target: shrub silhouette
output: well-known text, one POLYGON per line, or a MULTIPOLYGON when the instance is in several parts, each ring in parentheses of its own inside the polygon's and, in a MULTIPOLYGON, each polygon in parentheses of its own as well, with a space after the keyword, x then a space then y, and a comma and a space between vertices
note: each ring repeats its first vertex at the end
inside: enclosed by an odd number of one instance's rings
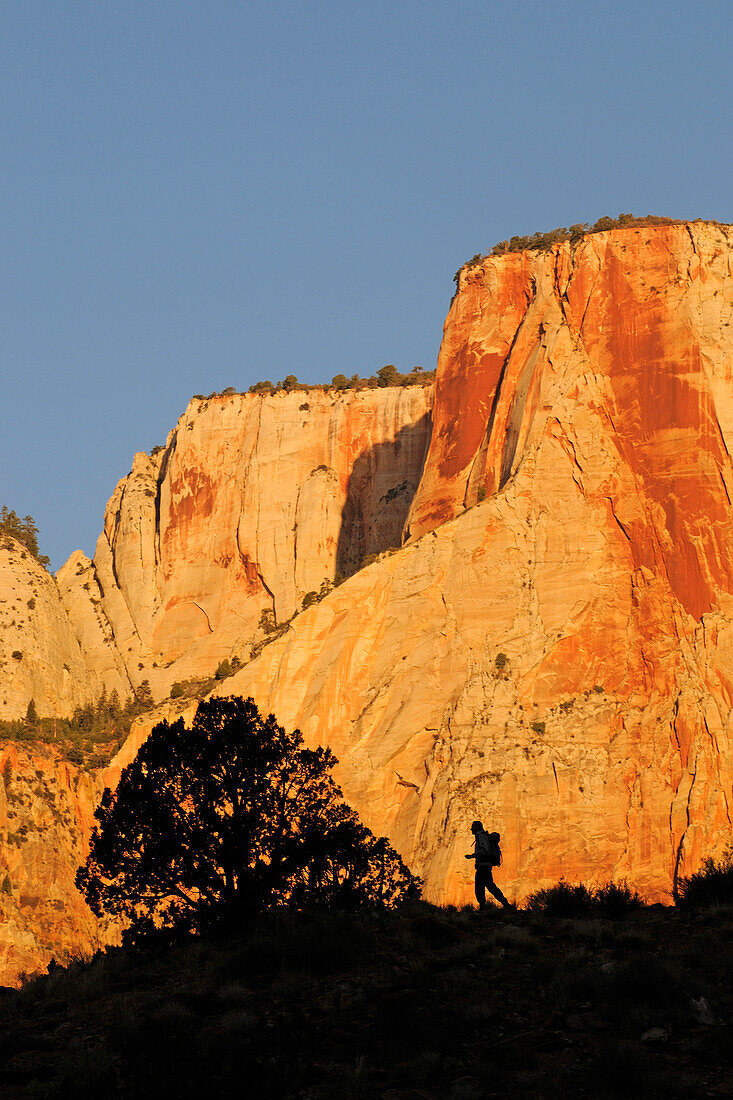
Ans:
POLYGON ((180 719, 171 726, 165 721, 156 726, 132 763, 123 772, 116 791, 104 791, 87 861, 77 872, 76 883, 95 914, 105 912, 128 921, 127 939, 133 942, 156 928, 197 931, 212 923, 247 924, 261 911, 281 906, 302 907, 323 905, 350 908, 365 905, 392 908, 419 895, 420 884, 384 838, 375 838, 346 803, 331 773, 336 760, 328 748, 304 749, 300 731, 286 732, 271 715, 263 719, 251 698, 214 698, 201 703, 189 730, 180 719))
POLYGON ((594 889, 593 894, 593 903, 594 911, 601 915, 616 919, 622 918, 631 912, 641 910, 644 906, 644 902, 641 896, 623 880, 617 883, 609 882, 594 889))
POLYGON ((733 904, 733 848, 731 846, 719 861, 709 858, 704 860, 700 871, 680 880, 677 886, 676 903, 679 907, 694 908, 733 904))
POLYGON ((592 905, 592 894, 583 884, 573 885, 561 880, 552 887, 541 889, 528 897, 525 907, 531 911, 540 912, 550 916, 567 917, 585 915, 590 912, 592 905))
POLYGON ((561 880, 553 886, 539 890, 527 899, 526 907, 531 911, 543 913, 548 916, 567 917, 597 916, 619 919, 631 912, 643 908, 644 903, 639 894, 624 881, 617 883, 609 882, 600 886, 588 888, 583 884, 573 885, 561 880))

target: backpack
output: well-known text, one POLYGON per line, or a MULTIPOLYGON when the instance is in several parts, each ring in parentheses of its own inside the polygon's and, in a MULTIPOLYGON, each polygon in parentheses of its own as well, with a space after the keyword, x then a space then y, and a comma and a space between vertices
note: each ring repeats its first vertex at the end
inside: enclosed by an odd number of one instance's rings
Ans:
POLYGON ((500 866, 502 862, 502 856, 499 844, 500 840, 500 834, 495 832, 489 834, 484 831, 477 834, 477 846, 476 850, 477 860, 477 865, 481 865, 493 867, 500 866))

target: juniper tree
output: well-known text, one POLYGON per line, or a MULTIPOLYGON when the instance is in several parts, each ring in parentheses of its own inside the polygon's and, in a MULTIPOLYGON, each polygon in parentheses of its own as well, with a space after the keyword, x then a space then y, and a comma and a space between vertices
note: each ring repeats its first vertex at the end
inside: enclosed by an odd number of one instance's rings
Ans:
POLYGON ((76 882, 95 914, 111 914, 127 921, 132 939, 155 926, 195 931, 213 922, 246 923, 263 910, 280 906, 376 906, 390 908, 419 895, 420 884, 384 838, 375 838, 344 800, 332 774, 336 759, 328 748, 305 749, 300 731, 286 732, 271 715, 263 719, 251 698, 213 698, 200 704, 189 729, 182 720, 157 724, 133 762, 125 768, 115 791, 104 790, 86 863, 77 871, 76 882))

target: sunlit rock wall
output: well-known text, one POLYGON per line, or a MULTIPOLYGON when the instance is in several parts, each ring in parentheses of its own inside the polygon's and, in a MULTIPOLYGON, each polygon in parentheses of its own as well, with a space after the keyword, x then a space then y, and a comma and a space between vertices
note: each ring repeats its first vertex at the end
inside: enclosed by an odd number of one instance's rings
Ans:
POLYGON ((464 861, 471 819, 480 817, 503 835, 502 883, 517 898, 562 876, 592 880, 626 876, 651 898, 669 898, 676 877, 726 845, 731 837, 733 634, 733 526, 731 519, 733 415, 733 256, 729 228, 693 224, 607 232, 547 252, 492 258, 463 274, 445 328, 437 378, 433 432, 425 470, 408 518, 409 545, 363 571, 293 623, 292 630, 219 690, 253 695, 260 705, 337 752, 344 789, 372 827, 387 833, 426 880, 432 899, 469 899, 471 867, 464 861))
POLYGON ((136 455, 131 473, 119 483, 108 505, 93 562, 78 553, 59 572, 59 584, 88 666, 107 687, 124 694, 147 678, 156 697, 166 696, 174 681, 213 674, 220 660, 235 654, 246 660, 252 641, 264 637, 259 625, 264 610, 279 624, 291 619, 307 594, 356 570, 364 557, 401 543, 404 523, 420 477, 429 437, 432 387, 415 386, 342 393, 317 391, 272 395, 230 395, 192 401, 163 448, 153 456, 136 455))
POLYGON ((40 715, 69 716, 74 708, 93 698, 100 687, 89 674, 54 579, 18 541, 3 535, 0 539, 0 720, 24 717, 32 698, 40 715))
POLYGON ((103 789, 98 779, 61 759, 53 746, 5 745, 0 748, 0 960, 0 984, 15 984, 23 972, 30 973, 45 967, 53 956, 60 962, 80 953, 87 953, 117 937, 110 924, 96 920, 73 885, 76 869, 83 860, 91 828, 93 809, 103 789))

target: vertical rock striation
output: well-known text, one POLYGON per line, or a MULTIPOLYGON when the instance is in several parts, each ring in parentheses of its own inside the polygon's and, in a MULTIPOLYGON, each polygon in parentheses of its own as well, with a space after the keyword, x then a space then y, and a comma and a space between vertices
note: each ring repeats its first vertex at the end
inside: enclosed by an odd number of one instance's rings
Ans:
POLYGON ((103 789, 96 779, 65 762, 50 746, 6 745, 0 749, 0 961, 0 974, 3 984, 15 983, 23 972, 33 972, 54 957, 61 961, 115 939, 115 934, 108 922, 98 922, 74 887, 75 870, 82 861, 91 830, 93 809, 103 789))

